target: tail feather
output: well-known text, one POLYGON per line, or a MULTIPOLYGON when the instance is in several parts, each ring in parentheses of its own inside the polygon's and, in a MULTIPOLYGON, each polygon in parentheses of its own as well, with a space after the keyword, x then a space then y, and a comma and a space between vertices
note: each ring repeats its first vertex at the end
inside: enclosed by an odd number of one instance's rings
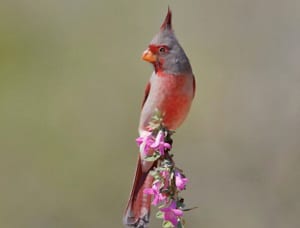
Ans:
POLYGON ((151 188, 153 181, 153 177, 149 173, 149 172, 155 164, 151 164, 146 171, 141 161, 140 157, 139 157, 137 166, 134 180, 132 189, 128 203, 124 214, 123 221, 124 225, 131 227, 140 228, 145 228, 149 222, 151 203, 151 195, 143 193, 144 189, 151 188))

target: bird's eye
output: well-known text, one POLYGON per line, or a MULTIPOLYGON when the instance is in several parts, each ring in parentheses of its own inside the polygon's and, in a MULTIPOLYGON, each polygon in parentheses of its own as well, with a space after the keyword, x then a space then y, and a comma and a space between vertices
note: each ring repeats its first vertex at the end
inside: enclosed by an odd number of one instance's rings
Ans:
POLYGON ((166 48, 162 47, 160 47, 159 50, 160 53, 165 53, 166 52, 166 48))

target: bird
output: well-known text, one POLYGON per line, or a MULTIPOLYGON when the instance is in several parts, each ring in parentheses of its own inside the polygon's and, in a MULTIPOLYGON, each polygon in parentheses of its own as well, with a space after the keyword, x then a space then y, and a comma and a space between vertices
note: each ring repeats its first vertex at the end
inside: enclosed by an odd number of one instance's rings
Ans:
MULTIPOLYGON (((158 32, 154 37, 142 55, 142 59, 152 64, 154 70, 146 87, 143 100, 138 130, 141 137, 149 132, 149 124, 155 112, 159 110, 162 115, 163 125, 170 130, 176 130, 185 120, 189 112, 195 94, 196 86, 195 79, 190 62, 183 49, 179 43, 174 33, 172 26, 172 13, 169 6, 167 14, 158 32)), ((133 185, 123 218, 123 223, 125 227, 145 228, 149 226, 151 202, 151 195, 143 193, 144 189, 152 187, 153 178, 149 172, 156 167, 156 162, 143 161, 143 155, 140 150, 138 158, 133 185)))

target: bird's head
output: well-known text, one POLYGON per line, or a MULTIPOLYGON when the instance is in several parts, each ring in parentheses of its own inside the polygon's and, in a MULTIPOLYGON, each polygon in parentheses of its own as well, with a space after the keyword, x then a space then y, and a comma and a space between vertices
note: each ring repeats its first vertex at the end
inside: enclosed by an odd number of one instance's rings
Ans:
POLYGON ((172 26, 172 13, 168 7, 168 11, 164 21, 161 26, 159 31, 154 37, 150 43, 148 47, 144 52, 142 56, 142 59, 149 62, 153 64, 155 71, 159 73, 159 72, 176 75, 184 73, 190 73, 192 70, 188 59, 185 53, 174 34, 172 26))

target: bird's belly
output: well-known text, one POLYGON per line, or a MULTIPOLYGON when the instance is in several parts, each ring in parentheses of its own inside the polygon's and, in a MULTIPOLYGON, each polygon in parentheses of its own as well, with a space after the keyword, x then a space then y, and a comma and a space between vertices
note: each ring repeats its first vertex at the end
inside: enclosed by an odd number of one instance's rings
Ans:
POLYGON ((144 105, 141 115, 140 124, 140 130, 145 130, 149 124, 153 115, 154 111, 157 109, 162 113, 163 117, 163 123, 168 129, 173 130, 177 129, 182 123, 185 119, 189 111, 193 97, 193 90, 192 79, 185 77, 178 76, 174 77, 175 76, 168 78, 159 78, 152 84, 150 93, 148 98, 144 105))
POLYGON ((158 108, 161 112, 163 115, 163 124, 169 129, 174 130, 178 128, 184 120, 186 117, 189 111, 191 103, 191 98, 188 96, 181 94, 175 94, 170 96, 169 95, 168 99, 163 100, 158 107, 158 108))

